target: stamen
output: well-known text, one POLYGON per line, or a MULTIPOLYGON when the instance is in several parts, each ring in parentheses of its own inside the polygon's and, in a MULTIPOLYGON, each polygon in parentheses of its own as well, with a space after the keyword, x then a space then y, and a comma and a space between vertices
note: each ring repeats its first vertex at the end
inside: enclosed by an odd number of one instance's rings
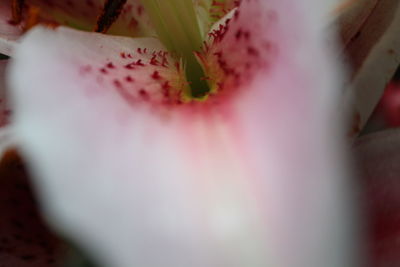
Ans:
POLYGON ((98 18, 97 21, 94 31, 97 32, 106 33, 108 30, 117 19, 121 13, 125 4, 128 0, 106 0, 103 8, 102 12, 98 18))
POLYGON ((15 24, 19 24, 22 20, 22 13, 24 4, 24 0, 13 0, 12 3, 12 17, 11 22, 15 24))
POLYGON ((201 35, 199 26, 193 4, 193 0, 144 0, 142 2, 156 29, 159 38, 169 50, 183 59, 187 79, 190 85, 188 96, 195 98, 202 98, 210 92, 210 88, 206 80, 204 79, 205 75, 203 69, 195 56, 195 52, 200 51, 203 39, 201 35))

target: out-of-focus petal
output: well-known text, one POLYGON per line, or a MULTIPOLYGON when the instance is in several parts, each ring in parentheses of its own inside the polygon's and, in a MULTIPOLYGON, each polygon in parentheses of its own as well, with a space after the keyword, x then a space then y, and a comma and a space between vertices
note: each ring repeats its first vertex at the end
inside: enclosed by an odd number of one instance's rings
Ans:
POLYGON ((0 225, 0 259, 2 266, 11 267, 53 267, 60 266, 66 255, 66 247, 58 238, 54 236, 44 223, 39 212, 36 200, 34 198, 27 173, 20 159, 15 152, 9 151, 4 157, 0 157, 0 212, 1 216, 0 225))
POLYGON ((387 83, 389 82, 396 70, 400 62, 400 36, 397 31, 400 27, 400 2, 396 0, 379 0, 371 13, 357 33, 346 46, 346 54, 349 58, 350 68, 352 72, 351 77, 351 82, 348 89, 345 93, 345 105, 352 113, 352 124, 354 129, 351 134, 355 135, 359 133, 369 118, 382 95, 387 83))
POLYGON ((231 87, 203 102, 184 103, 163 101, 155 92, 163 88, 151 71, 144 71, 140 86, 125 79, 130 72, 133 76, 140 66, 130 70, 125 68, 123 55, 140 46, 154 46, 148 49, 162 49, 156 42, 145 39, 132 40, 78 32, 62 29, 54 31, 39 28, 29 33, 16 52, 11 71, 11 83, 15 109, 15 128, 18 138, 36 176, 36 185, 49 220, 60 230, 75 240, 105 265, 118 266, 353 266, 351 233, 345 225, 347 221, 345 175, 337 151, 335 123, 330 121, 337 96, 337 76, 324 40, 322 14, 312 1, 266 1, 248 0, 242 2, 238 16, 244 31, 252 33, 245 42, 256 47, 241 46, 240 54, 249 53, 245 63, 253 63, 251 75, 235 88, 231 87), (259 61, 251 59, 253 50, 267 41, 274 45, 273 53, 259 61), (23 79, 17 73, 24 73, 23 79))
POLYGON ((374 10, 379 0, 342 0, 340 4, 336 7, 336 14, 337 16, 336 21, 340 29, 340 33, 343 45, 345 46, 352 40, 374 10))
POLYGON ((370 238, 369 243, 371 259, 371 266, 384 267, 400 265, 400 247, 398 241, 400 237, 399 222, 400 224, 400 142, 400 129, 398 128, 367 135, 360 138, 356 141, 354 149, 356 154, 360 177, 362 182, 365 186, 366 192, 363 197, 366 201, 367 214, 369 221, 369 228, 370 238))

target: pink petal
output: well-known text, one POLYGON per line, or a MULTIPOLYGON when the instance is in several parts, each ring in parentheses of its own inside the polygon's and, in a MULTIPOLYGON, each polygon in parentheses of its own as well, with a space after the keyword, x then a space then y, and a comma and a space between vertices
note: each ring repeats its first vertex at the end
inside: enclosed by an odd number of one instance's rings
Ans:
MULTIPOLYGON (((337 124, 331 120, 337 97, 336 73, 325 44, 323 31, 325 23, 319 9, 309 10, 313 1, 243 1, 237 25, 252 33, 248 43, 257 47, 268 40, 274 45, 273 53, 261 54, 260 59, 249 60, 254 65, 240 84, 231 83, 219 94, 212 95, 206 102, 181 103, 169 100, 162 92, 163 83, 153 77, 154 70, 163 70, 162 66, 152 66, 140 48, 148 47, 147 54, 163 48, 153 39, 126 39, 59 29, 55 31, 38 28, 29 33, 17 50, 11 70, 11 75, 15 112, 15 132, 36 176, 36 185, 46 212, 55 226, 84 247, 102 263, 115 266, 351 266, 353 238, 346 236, 349 229, 345 227, 348 209, 343 207, 346 197, 345 177, 334 142, 337 124), (125 68, 126 53, 147 60, 143 69, 138 66, 131 70, 125 68), (138 83, 131 83, 122 79, 128 75, 137 75, 138 83)), ((160 76, 179 84, 179 76, 170 65, 160 76)), ((231 40, 226 43, 228 51, 233 49, 231 40)), ((233 53, 233 62, 242 63, 233 53)))
POLYGON ((369 251, 371 266, 383 267, 396 266, 400 265, 400 247, 398 241, 400 237, 399 223, 400 213, 400 141, 400 129, 393 129, 364 136, 358 139, 354 149, 357 156, 360 176, 362 182, 365 187, 365 195, 368 220, 369 240, 369 251))

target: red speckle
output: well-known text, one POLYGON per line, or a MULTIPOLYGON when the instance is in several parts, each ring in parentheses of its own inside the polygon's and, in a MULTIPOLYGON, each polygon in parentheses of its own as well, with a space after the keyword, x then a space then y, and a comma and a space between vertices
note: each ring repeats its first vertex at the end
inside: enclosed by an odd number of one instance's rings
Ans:
POLYGON ((158 60, 156 59, 157 55, 153 55, 150 61, 150 64, 156 66, 160 65, 159 64, 158 60))
POLYGON ((170 87, 169 81, 165 81, 162 86, 162 93, 164 97, 165 98, 169 99, 170 97, 170 91, 171 85, 170 87))
POLYGON ((134 69, 135 67, 135 63, 130 63, 124 66, 126 69, 134 69))
POLYGON ((125 59, 127 57, 125 53, 123 51, 122 53, 121 51, 120 56, 125 59))
POLYGON ((237 31, 235 35, 235 38, 238 40, 241 38, 243 33, 241 29, 237 30, 237 31))
POLYGON ((252 56, 259 56, 259 54, 258 50, 253 47, 248 47, 247 49, 247 53, 252 56))
POLYGON ((154 71, 152 75, 150 76, 155 80, 160 80, 161 78, 161 77, 158 71, 154 71))
POLYGON ((135 65, 140 66, 145 66, 145 64, 143 64, 141 59, 137 60, 135 63, 135 65))
POLYGON ((113 63, 112 62, 108 62, 110 63, 107 63, 106 67, 112 69, 116 68, 115 67, 113 63))
POLYGON ((104 74, 108 74, 108 71, 104 68, 102 68, 101 67, 100 72, 104 74))
POLYGON ((128 82, 134 82, 134 79, 130 76, 129 75, 125 77, 125 80, 128 82))
POLYGON ((150 100, 150 97, 146 90, 142 89, 139 90, 139 95, 142 99, 146 101, 150 100))
POLYGON ((169 81, 165 81, 162 86, 162 89, 167 90, 169 90, 171 87, 169 83, 169 81))

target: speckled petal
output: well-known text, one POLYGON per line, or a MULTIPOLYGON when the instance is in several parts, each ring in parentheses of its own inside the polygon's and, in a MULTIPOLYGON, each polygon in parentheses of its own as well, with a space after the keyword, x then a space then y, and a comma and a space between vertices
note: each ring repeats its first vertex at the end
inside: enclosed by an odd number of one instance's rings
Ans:
MULTIPOLYGON (((181 79, 170 63, 164 73, 155 74, 155 68, 164 69, 159 65, 149 67, 152 55, 144 62, 142 46, 147 46, 147 54, 163 48, 155 41, 148 39, 126 39, 59 29, 55 31, 38 28, 28 34, 16 51, 10 76, 15 112, 14 122, 16 135, 35 175, 35 183, 46 213, 55 227, 84 247, 101 262, 110 266, 214 266, 247 267, 252 266, 313 267, 356 266, 352 259, 352 239, 345 225, 351 204, 347 203, 347 189, 335 134, 339 131, 331 113, 336 107, 338 77, 326 47, 322 11, 310 0, 245 0, 239 8, 238 24, 232 24, 252 33, 244 44, 251 44, 251 48, 261 51, 265 41, 270 41, 272 48, 258 59, 252 59, 255 52, 246 45, 238 45, 237 55, 232 54, 232 62, 252 65, 249 72, 243 72, 242 82, 235 84, 233 79, 205 101, 181 102, 165 94, 159 76, 174 83, 172 88, 177 88, 181 79), (126 80, 127 74, 133 75, 142 67, 137 83, 126 80), (125 62, 135 63, 130 71, 125 62), (131 61, 126 58, 128 54, 137 58, 131 61)), ((227 48, 232 50, 236 31, 232 31, 227 48)))
MULTIPOLYGON (((400 63, 400 35, 397 33, 400 26, 400 2, 396 0, 379 0, 375 5, 372 12, 357 31, 357 33, 347 44, 345 50, 349 60, 351 72, 351 82, 345 92, 345 108, 349 110, 352 114, 351 125, 354 127, 350 133, 353 136, 357 136, 363 128, 379 101, 387 84, 391 79, 400 63)), ((368 10, 368 5, 364 7, 368 10)))

